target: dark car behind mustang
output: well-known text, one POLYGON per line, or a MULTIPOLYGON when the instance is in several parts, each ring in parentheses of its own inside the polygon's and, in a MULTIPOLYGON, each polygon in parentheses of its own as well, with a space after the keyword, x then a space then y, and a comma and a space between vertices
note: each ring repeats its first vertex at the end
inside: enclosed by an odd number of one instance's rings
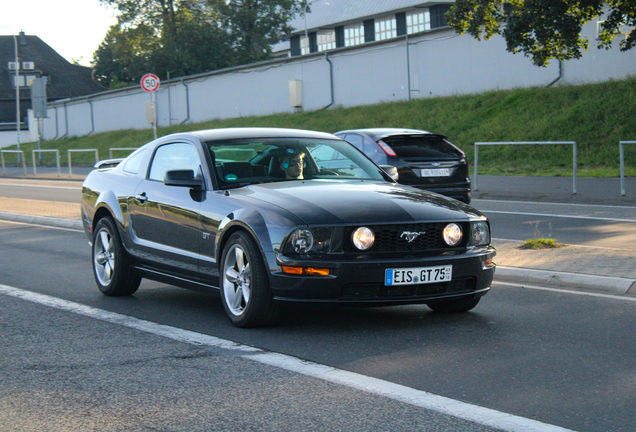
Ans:
POLYGON ((490 288, 495 269, 488 219, 479 211, 462 202, 430 192, 396 183, 389 166, 383 169, 346 141, 331 134, 288 129, 238 128, 183 133, 166 136, 142 146, 124 160, 103 162, 85 178, 82 194, 82 219, 92 250, 92 263, 97 286, 105 296, 129 296, 136 292, 143 277, 191 289, 219 293, 226 314, 234 325, 244 327, 267 325, 274 320, 281 302, 320 302, 353 305, 383 305, 424 304, 437 312, 463 312, 473 309, 490 288), (302 178, 288 179, 284 174, 286 154, 302 158, 302 178), (328 149, 343 163, 322 170, 313 155, 323 154, 328 149))

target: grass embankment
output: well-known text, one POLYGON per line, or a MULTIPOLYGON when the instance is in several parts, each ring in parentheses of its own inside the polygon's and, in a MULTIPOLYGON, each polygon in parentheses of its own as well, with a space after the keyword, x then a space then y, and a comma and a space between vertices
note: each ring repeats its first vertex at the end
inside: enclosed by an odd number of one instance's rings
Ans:
MULTIPOLYGON (((159 128, 159 136, 181 131, 212 128, 257 126, 298 128, 330 132, 352 128, 385 127, 398 127, 422 129, 447 135, 449 139, 465 151, 472 169, 474 141, 576 141, 578 145, 578 176, 619 177, 619 140, 636 140, 636 77, 624 80, 585 85, 494 91, 476 95, 435 98, 348 108, 338 108, 321 111, 208 121, 203 123, 159 128)), ((479 174, 572 176, 572 145, 555 146, 509 146, 479 147, 479 174)), ((44 142, 43 148, 59 148, 62 164, 66 164, 66 149, 97 148, 101 159, 107 158, 109 147, 138 147, 152 139, 152 131, 148 129, 118 131, 44 142)), ((625 146, 626 176, 636 176, 636 146, 625 146)), ((93 156, 85 153, 77 153, 72 156, 74 165, 84 160, 90 163, 93 156)), ((31 143, 23 145, 28 163, 31 163, 31 151, 36 145, 31 143)), ((44 153, 42 158, 49 164, 54 162, 53 155, 44 153)), ((117 152, 113 157, 123 157, 127 152, 117 152)))

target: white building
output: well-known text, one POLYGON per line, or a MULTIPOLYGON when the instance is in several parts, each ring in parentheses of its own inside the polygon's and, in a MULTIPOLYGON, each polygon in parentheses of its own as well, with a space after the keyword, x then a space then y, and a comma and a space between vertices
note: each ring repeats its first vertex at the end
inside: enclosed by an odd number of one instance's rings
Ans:
MULTIPOLYGON (((505 41, 497 35, 488 41, 477 41, 469 35, 460 35, 445 24, 444 15, 453 1, 424 2, 415 0, 318 0, 311 3, 311 13, 292 22, 296 30, 289 41, 276 46, 277 58, 269 61, 173 79, 162 83, 156 94, 158 127, 244 116, 256 116, 304 110, 309 111, 340 106, 345 107, 422 98, 478 93, 492 90, 565 84, 580 84, 627 78, 636 71, 636 56, 620 52, 617 39, 610 50, 596 50, 597 24, 602 17, 585 25, 581 33, 590 40, 591 47, 580 59, 563 62, 553 61, 546 67, 536 67, 524 55, 507 53, 505 41)), ((42 132, 43 138, 48 140, 115 130, 151 128, 146 115, 146 104, 151 98, 139 86, 50 103, 42 132)))

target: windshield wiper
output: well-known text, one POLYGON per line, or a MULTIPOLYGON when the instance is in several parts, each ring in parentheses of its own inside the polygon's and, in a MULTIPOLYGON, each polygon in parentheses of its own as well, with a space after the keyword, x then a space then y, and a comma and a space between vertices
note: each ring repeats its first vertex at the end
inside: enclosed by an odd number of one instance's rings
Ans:
POLYGON ((228 184, 222 186, 219 188, 223 190, 227 189, 231 189, 243 187, 247 186, 275 182, 280 180, 262 180, 262 181, 240 182, 228 184))

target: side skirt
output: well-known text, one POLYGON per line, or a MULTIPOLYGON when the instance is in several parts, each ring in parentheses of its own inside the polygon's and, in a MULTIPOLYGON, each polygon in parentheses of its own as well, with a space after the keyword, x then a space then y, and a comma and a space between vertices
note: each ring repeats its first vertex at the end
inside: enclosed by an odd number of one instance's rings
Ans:
POLYGON ((210 293, 218 295, 220 294, 220 288, 216 286, 172 275, 152 269, 144 267, 136 266, 135 270, 141 277, 160 282, 191 290, 201 292, 210 293))

